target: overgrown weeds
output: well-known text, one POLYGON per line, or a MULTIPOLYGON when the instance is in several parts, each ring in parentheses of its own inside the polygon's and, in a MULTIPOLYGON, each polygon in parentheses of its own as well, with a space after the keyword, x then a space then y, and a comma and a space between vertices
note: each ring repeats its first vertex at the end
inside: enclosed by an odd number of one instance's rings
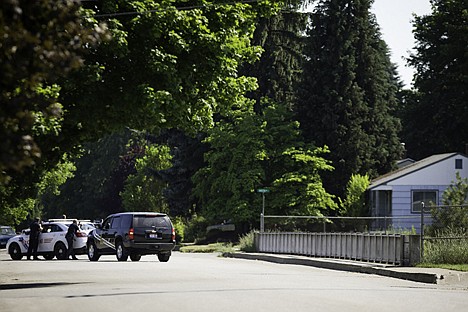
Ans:
POLYGON ((238 247, 241 251, 250 252, 255 252, 256 250, 254 238, 256 232, 252 231, 248 233, 241 237, 240 236, 238 247))
POLYGON ((427 263, 446 264, 464 264, 468 263, 468 238, 466 229, 450 229, 448 230, 435 232, 433 238, 425 240, 424 249, 424 256, 423 261, 427 263))

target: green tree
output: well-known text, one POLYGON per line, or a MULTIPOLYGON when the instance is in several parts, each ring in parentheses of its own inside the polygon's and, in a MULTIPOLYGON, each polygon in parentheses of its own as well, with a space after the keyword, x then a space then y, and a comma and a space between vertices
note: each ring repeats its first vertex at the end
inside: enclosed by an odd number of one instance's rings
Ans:
POLYGON ((211 222, 218 222, 231 219, 235 222, 251 222, 258 214, 254 207, 260 207, 249 204, 255 202, 255 189, 263 183, 264 175, 260 162, 265 156, 261 128, 261 122, 251 109, 246 111, 238 111, 232 114, 230 119, 225 119, 218 122, 204 141, 210 146, 210 150, 205 153, 206 166, 197 171, 193 178, 194 184, 193 195, 202 207, 202 215, 211 222))
POLYGON ((442 201, 443 207, 434 207, 431 209, 431 213, 434 219, 433 229, 441 229, 446 232, 455 231, 458 229, 465 233, 468 228, 468 179, 464 178, 462 179, 458 171, 456 174, 456 181, 452 181, 452 183, 444 192, 442 196, 442 201))
POLYGON ((416 40, 415 52, 409 59, 409 64, 415 68, 414 87, 417 92, 417 99, 408 105, 406 113, 409 119, 405 119, 405 133, 410 134, 404 138, 410 155, 418 159, 423 158, 435 153, 441 153, 454 151, 465 152, 465 147, 468 142, 468 126, 466 122, 468 118, 468 98, 467 94, 468 78, 468 44, 468 8, 466 0, 431 0, 432 12, 428 15, 415 17, 413 32, 416 40))
POLYGON ((168 184, 163 193, 166 200, 169 206, 169 211, 171 216, 180 216, 185 218, 189 218, 197 212, 197 202, 190 196, 193 186, 192 177, 198 170, 204 166, 204 154, 208 149, 207 144, 203 143, 202 141, 206 135, 204 133, 200 133, 192 137, 180 131, 172 129, 173 130, 165 131, 161 134, 161 138, 167 136, 167 138, 164 142, 171 148, 171 167, 166 169, 151 172, 157 177, 168 184))
MULTIPOLYGON (((365 217, 369 216, 369 210, 366 204, 366 190, 370 184, 370 180, 368 175, 363 176, 358 174, 357 175, 353 174, 347 184, 346 191, 344 199, 339 199, 341 211, 341 214, 348 217, 365 217)), ((352 219, 347 222, 341 221, 345 229, 351 229, 354 231, 365 231, 368 224, 368 221, 357 219, 352 219)))
MULTIPOLYGON (((301 77, 304 36, 308 19, 308 14, 298 12, 300 4, 294 3, 285 6, 280 12, 269 17, 262 17, 257 22, 253 39, 253 43, 262 47, 263 51, 260 60, 252 64, 245 64, 242 68, 242 72, 245 72, 247 76, 252 76, 257 78, 259 87, 254 91, 249 93, 248 96, 256 100, 258 107, 263 97, 267 97, 292 109, 297 97, 296 91, 298 82, 301 77)), ((257 111, 262 108, 257 107, 257 111)))
POLYGON ((114 39, 101 45, 86 58, 87 66, 77 74, 71 75, 64 85, 63 102, 70 103, 65 124, 69 133, 79 133, 83 136, 92 134, 100 136, 106 132, 118 130, 123 126, 157 133, 162 129, 178 128, 193 134, 213 125, 213 113, 228 113, 232 107, 233 100, 255 87, 254 80, 237 74, 239 63, 256 61, 261 49, 250 44, 257 11, 268 9, 272 4, 254 5, 246 3, 219 2, 215 4, 205 1, 188 9, 182 9, 189 4, 184 1, 125 1, 101 0, 88 5, 96 7, 96 18, 106 21, 114 39))
POLYGON ((296 110, 297 116, 307 142, 312 142, 319 146, 327 145, 330 149, 330 158, 335 171, 324 176, 326 189, 339 197, 343 197, 346 184, 352 174, 367 174, 371 177, 390 171, 396 161, 401 155, 401 146, 398 139, 399 121, 393 116, 397 102, 396 93, 398 88, 393 66, 390 62, 388 49, 381 37, 374 15, 369 12, 372 0, 321 0, 311 16, 311 23, 305 49, 305 62, 300 97, 296 110))
MULTIPOLYGON (((60 161, 59 149, 55 149, 62 122, 63 104, 58 101, 60 88, 57 84, 60 78, 83 65, 83 57, 88 47, 92 47, 104 38, 105 30, 104 26, 82 18, 82 11, 78 2, 69 0, 63 1, 50 1, 46 0, 28 1, 5 0, 0 2, 0 36, 2 40, 0 47, 0 70, 1 74, 0 85, 0 184, 5 184, 15 175, 40 162, 43 157, 54 166, 52 155, 56 155, 55 160, 60 161)), ((31 174, 31 170, 24 174, 31 174)))
MULTIPOLYGON (((186 1, 127 1, 101 0, 83 3, 83 8, 73 1, 53 2, 42 0, 31 5, 18 1, 3 1, 1 14, 2 38, 10 38, 2 46, 1 70, 6 74, 2 84, 1 125, 7 127, 1 134, 1 156, 6 162, 1 164, 2 184, 10 175, 9 171, 3 178, 4 170, 15 170, 36 164, 30 170, 13 178, 8 191, 2 192, 7 198, 1 198, 5 208, 18 206, 15 202, 21 198, 33 198, 37 193, 36 185, 44 170, 53 166, 64 152, 77 149, 85 142, 93 142, 126 126, 144 130, 171 128, 180 128, 192 133, 212 126, 214 113, 220 112, 229 113, 234 103, 243 103, 235 100, 256 86, 254 79, 238 75, 237 71, 239 64, 256 60, 261 49, 250 44, 256 14, 270 14, 277 6, 276 2, 263 1, 259 3, 226 3, 202 1, 200 5, 186 10, 177 8, 187 6, 186 1), (94 45, 107 34, 96 20, 107 23, 112 39, 99 45, 94 45), (29 134, 28 129, 47 132, 48 136, 35 137, 29 134), (17 98, 32 107, 15 104, 17 98), (28 155, 24 159, 14 160, 16 155, 28 155), (87 52, 85 58, 77 52, 87 52), (7 61, 15 58, 16 63, 7 61), (11 134, 16 129, 22 130, 11 134)), ((96 213, 95 207, 104 207, 110 211, 121 205, 118 195, 103 192, 99 204, 85 205, 90 202, 86 198, 71 206, 75 215, 89 211, 96 213)), ((123 175, 112 175, 100 181, 106 183, 89 184, 89 190, 102 188, 109 183, 123 186, 123 175)), ((102 167, 95 168, 99 175, 110 163, 104 163, 102 167)), ((75 179, 92 180, 80 175, 79 167, 75 179)), ((125 163, 123 167, 116 172, 125 172, 125 163)), ((92 162, 88 157, 82 160, 92 162)))
POLYGON ((25 199, 21 200, 7 200, 11 198, 15 198, 16 193, 14 188, 10 185, 0 185, 0 223, 5 225, 16 226, 27 217, 29 212, 33 210, 34 204, 34 200, 30 198, 25 199))
POLYGON ((321 156, 327 149, 310 149, 302 143, 297 122, 292 122, 292 114, 282 105, 278 105, 272 102, 263 102, 264 113, 259 115, 250 110, 239 112, 233 119, 220 121, 207 139, 212 149, 206 154, 207 166, 199 171, 194 177, 194 194, 201 202, 204 216, 213 222, 231 219, 235 222, 256 224, 261 211, 261 197, 255 190, 267 186, 271 191, 269 197, 268 214, 289 214, 318 215, 328 209, 335 209, 336 205, 333 201, 333 197, 324 190, 319 173, 332 169, 321 156))
POLYGON ((136 173, 129 175, 126 180, 124 189, 121 193, 123 204, 123 209, 127 211, 151 211, 169 213, 169 210, 167 202, 163 195, 164 188, 166 187, 166 183, 158 179, 148 171, 153 170, 163 170, 168 168, 171 164, 170 160, 169 147, 165 146, 159 146, 149 145, 144 148, 144 155, 140 158, 136 159, 135 167, 136 173))
POLYGON ((365 175, 364 176, 358 175, 353 174, 348 182, 346 190, 346 196, 344 200, 340 200, 341 206, 343 210, 344 215, 354 217, 359 217, 368 216, 368 210, 366 206, 366 202, 365 193, 367 189, 370 184, 369 176, 365 175))
POLYGON ((128 131, 121 134, 117 133, 107 136, 95 142, 90 142, 83 145, 81 157, 75 160, 76 168, 75 174, 60 188, 60 194, 50 198, 49 205, 45 207, 48 217, 56 217, 65 214, 71 217, 90 219, 91 218, 102 218, 111 213, 122 211, 122 199, 120 195, 124 188, 125 181, 129 175, 135 173, 135 160, 143 155, 139 144, 128 144, 132 134, 128 131))
POLYGON ((58 212, 54 210, 51 204, 55 197, 60 195, 61 187, 68 179, 73 177, 76 169, 75 164, 69 160, 67 155, 64 153, 63 159, 52 169, 44 173, 44 174, 37 186, 37 198, 35 202, 35 205, 40 212, 40 216, 47 218, 56 218, 61 216, 58 212))

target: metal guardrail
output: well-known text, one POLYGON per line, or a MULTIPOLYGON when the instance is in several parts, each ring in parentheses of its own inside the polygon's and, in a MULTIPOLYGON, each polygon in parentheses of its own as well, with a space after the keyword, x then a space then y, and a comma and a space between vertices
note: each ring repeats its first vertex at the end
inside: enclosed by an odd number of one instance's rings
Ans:
POLYGON ((336 258, 399 265, 410 265, 419 261, 419 235, 394 235, 359 233, 255 233, 255 243, 258 252, 302 255, 306 256, 336 258))

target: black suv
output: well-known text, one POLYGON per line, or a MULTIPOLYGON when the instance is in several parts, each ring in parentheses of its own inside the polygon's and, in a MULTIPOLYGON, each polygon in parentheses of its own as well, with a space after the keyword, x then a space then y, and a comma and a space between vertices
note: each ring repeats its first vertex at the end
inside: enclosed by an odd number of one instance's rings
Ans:
POLYGON ((115 254, 118 261, 127 261, 128 256, 133 261, 139 261, 142 255, 157 254, 160 262, 167 262, 171 256, 171 252, 175 246, 175 232, 172 224, 168 216, 162 213, 142 212, 129 212, 125 213, 119 213, 108 216, 96 229, 89 233, 87 243, 87 252, 89 260, 96 261, 103 255, 115 254))

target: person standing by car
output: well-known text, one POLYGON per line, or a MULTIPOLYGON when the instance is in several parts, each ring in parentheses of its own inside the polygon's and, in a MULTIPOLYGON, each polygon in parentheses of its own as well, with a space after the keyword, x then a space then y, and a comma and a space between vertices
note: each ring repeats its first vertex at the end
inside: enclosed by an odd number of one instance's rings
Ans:
POLYGON ((72 257, 73 260, 78 260, 75 255, 73 247, 73 242, 77 232, 79 231, 79 228, 77 224, 77 220, 73 220, 73 222, 68 228, 67 235, 66 233, 67 244, 68 242, 67 259, 69 259, 71 255, 72 257))
POLYGON ((32 254, 34 260, 40 260, 37 256, 37 252, 39 241, 39 236, 42 229, 39 218, 35 218, 35 219, 32 224, 31 222, 30 228, 29 239, 29 243, 27 255, 27 258, 29 261, 32 254))

